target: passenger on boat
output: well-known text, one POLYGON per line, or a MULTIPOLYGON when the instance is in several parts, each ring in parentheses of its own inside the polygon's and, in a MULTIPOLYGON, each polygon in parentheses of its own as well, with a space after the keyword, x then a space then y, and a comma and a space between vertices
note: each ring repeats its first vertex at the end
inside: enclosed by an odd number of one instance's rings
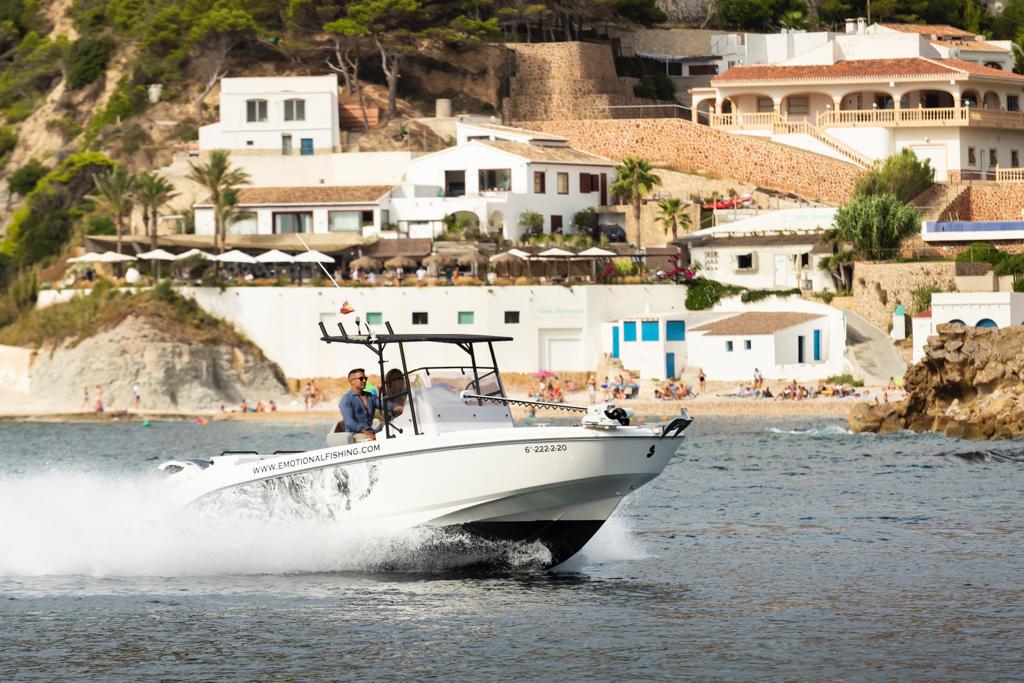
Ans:
MULTIPOLYGON (((368 379, 365 370, 361 368, 351 370, 347 375, 352 389, 342 397, 339 403, 339 407, 343 420, 345 430, 352 434, 354 441, 376 440, 376 433, 373 427, 373 415, 380 407, 380 400, 378 396, 364 391, 368 379)), ((389 402, 388 407, 392 414, 397 414, 401 412, 401 408, 389 402)))

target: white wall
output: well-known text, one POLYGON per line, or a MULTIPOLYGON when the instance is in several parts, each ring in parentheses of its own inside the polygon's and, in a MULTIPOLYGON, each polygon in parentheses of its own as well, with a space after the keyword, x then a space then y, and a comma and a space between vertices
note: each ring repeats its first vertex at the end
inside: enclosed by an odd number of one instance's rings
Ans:
POLYGON ((580 193, 580 173, 606 174, 609 187, 614 179, 611 165, 579 165, 531 162, 508 152, 475 142, 470 143, 414 159, 409 165, 406 175, 406 183, 434 190, 434 197, 425 197, 417 191, 418 198, 393 199, 390 208, 392 222, 421 222, 440 221, 445 215, 461 211, 475 212, 482 226, 487 226, 493 212, 499 211, 504 218, 505 238, 517 240, 522 232, 518 225, 520 214, 528 209, 544 215, 544 231, 551 232, 551 216, 562 216, 563 230, 569 231, 574 213, 600 204, 600 190, 580 193), (479 171, 489 169, 511 169, 511 190, 507 192, 481 192, 479 185, 479 171), (445 186, 445 171, 464 171, 466 196, 460 197, 439 197, 440 190, 445 186), (545 193, 534 193, 534 172, 546 173, 545 193), (568 173, 568 194, 558 194, 558 173, 568 173))
POLYGON ((709 379, 752 382, 754 368, 758 368, 766 379, 807 381, 820 379, 843 373, 846 337, 845 313, 829 306, 793 297, 783 298, 775 297, 744 305, 737 296, 722 302, 712 310, 716 313, 762 311, 807 312, 824 316, 781 331, 774 335, 710 336, 703 332, 687 331, 688 351, 687 366, 703 368, 709 379), (813 361, 813 329, 822 330, 822 362, 813 361), (796 337, 801 334, 805 336, 805 363, 797 364, 796 337), (729 340, 733 341, 733 352, 727 353, 725 343, 729 340), (747 351, 744 346, 744 340, 750 340, 752 348, 747 351))
POLYGON ((199 135, 200 148, 205 150, 214 149, 242 150, 254 152, 280 152, 282 147, 282 134, 291 134, 293 154, 299 155, 301 138, 312 138, 315 151, 326 152, 336 151, 340 144, 338 113, 338 86, 336 73, 322 76, 289 77, 223 78, 220 84, 220 118, 217 123, 201 127, 199 135), (260 122, 247 122, 246 101, 263 98, 267 103, 267 120, 260 122), (284 121, 284 102, 289 99, 300 99, 305 101, 305 118, 301 121, 284 121))
MULTIPOLYGON (((579 330, 581 365, 590 371, 595 368, 603 353, 601 337, 603 323, 632 315, 646 302, 658 311, 684 311, 685 287, 674 285, 599 285, 571 287, 551 286, 521 287, 418 287, 302 288, 247 287, 237 288, 183 288, 181 293, 193 297, 206 310, 225 319, 262 348, 266 356, 280 365, 288 377, 344 376, 352 367, 364 366, 371 370, 372 355, 358 347, 321 343, 317 323, 323 320, 331 333, 337 332, 336 321, 342 320, 350 332, 354 330, 354 319, 358 314, 365 321, 367 312, 382 312, 384 321, 390 321, 397 332, 502 334, 515 337, 515 341, 495 345, 502 370, 532 373, 542 368, 545 351, 540 340, 551 337, 552 331, 579 330), (412 312, 429 312, 429 325, 411 325, 412 312), (458 311, 474 311, 474 324, 458 325, 458 311), (520 312, 520 324, 505 325, 504 314, 512 309, 520 312), (346 299, 357 311, 343 318, 336 312, 346 299)), ((419 345, 408 350, 410 368, 415 365, 464 362, 463 354, 437 345, 419 345)))
POLYGON ((355 152, 351 153, 318 154, 313 156, 253 155, 231 155, 231 164, 245 171, 250 175, 250 185, 256 187, 290 187, 396 185, 401 182, 412 156, 411 152, 355 152))
POLYGON ((936 326, 960 319, 965 325, 974 326, 979 321, 986 318, 993 320, 999 328, 1024 325, 1024 294, 1012 292, 947 292, 932 294, 932 318, 915 318, 913 322, 913 361, 918 362, 923 356, 927 337, 936 334, 936 326))
MULTIPOLYGON (((809 254, 809 267, 797 269, 793 257, 811 250, 811 244, 803 245, 760 247, 734 247, 711 245, 691 248, 691 259, 702 264, 704 274, 708 277, 724 283, 732 284, 754 289, 788 289, 800 287, 800 279, 811 279, 813 291, 833 290, 834 286, 828 272, 817 267, 823 254, 809 254), (734 262, 736 255, 756 253, 756 261, 752 270, 734 271, 734 262), (775 284, 775 258, 777 254, 785 258, 785 283, 779 287, 775 284), (708 258, 708 252, 717 252, 717 264, 713 265, 708 258)), ((721 242, 728 242, 728 238, 722 238, 721 242)))

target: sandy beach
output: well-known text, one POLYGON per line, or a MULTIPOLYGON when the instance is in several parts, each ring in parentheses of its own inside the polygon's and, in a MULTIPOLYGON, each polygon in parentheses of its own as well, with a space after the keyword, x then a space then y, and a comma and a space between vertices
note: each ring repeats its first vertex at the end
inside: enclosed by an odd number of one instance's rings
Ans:
MULTIPOLYGON (((712 394, 674 401, 647 399, 624 400, 617 404, 630 410, 638 422, 653 422, 671 419, 684 408, 693 416, 744 416, 769 418, 806 417, 844 418, 856 403, 882 396, 882 390, 866 390, 860 397, 835 398, 821 397, 801 400, 763 399, 712 394)), ((332 402, 323 402, 311 410, 295 409, 295 405, 272 412, 241 412, 236 408, 223 412, 212 410, 109 410, 103 413, 81 410, 55 410, 40 402, 24 401, 5 401, 0 406, 0 421, 78 421, 97 422, 119 420, 237 420, 327 423, 337 419, 338 413, 332 402)), ((576 414, 559 410, 542 408, 537 411, 535 419, 539 423, 576 414)), ((582 391, 566 396, 566 404, 587 405, 588 397, 582 391)), ((513 406, 513 416, 517 421, 525 418, 529 409, 523 406, 513 406)), ((888 392, 890 401, 902 399, 902 392, 888 392)), ((529 400, 529 396, 516 392, 512 397, 529 400)))

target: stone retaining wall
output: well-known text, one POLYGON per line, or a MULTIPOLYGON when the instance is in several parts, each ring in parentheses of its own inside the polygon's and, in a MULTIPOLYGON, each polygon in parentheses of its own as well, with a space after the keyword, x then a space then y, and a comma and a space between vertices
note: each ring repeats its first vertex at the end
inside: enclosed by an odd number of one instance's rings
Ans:
POLYGON ((852 196, 854 184, 861 171, 857 166, 829 157, 753 137, 734 135, 681 119, 591 119, 573 120, 516 122, 521 127, 564 136, 572 146, 615 159, 639 155, 657 166, 663 166, 680 171, 729 178, 778 191, 790 193, 813 201, 836 205, 844 203, 852 196))
POLYGON ((617 74, 610 46, 576 42, 531 44, 510 44, 506 46, 515 54, 515 70, 510 86, 510 94, 502 105, 506 123, 527 119, 555 119, 593 116, 595 111, 606 111, 608 106, 636 104, 643 102, 632 94, 636 79, 620 78, 617 74))
POLYGON ((893 312, 898 304, 903 304, 908 310, 912 308, 914 290, 922 286, 933 286, 945 291, 955 291, 955 263, 948 261, 931 261, 927 262, 898 263, 856 262, 853 279, 853 296, 841 304, 843 308, 854 311, 882 330, 889 330, 893 312))

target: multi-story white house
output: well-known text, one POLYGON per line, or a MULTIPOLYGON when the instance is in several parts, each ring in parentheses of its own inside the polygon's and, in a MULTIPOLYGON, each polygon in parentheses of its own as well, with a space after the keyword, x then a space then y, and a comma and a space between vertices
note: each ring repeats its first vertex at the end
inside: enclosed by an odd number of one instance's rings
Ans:
MULTIPOLYGON (((343 153, 314 157, 309 168, 298 159, 276 159, 268 166, 268 157, 241 157, 236 161, 252 175, 253 185, 240 189, 238 211, 227 227, 228 234, 349 233, 368 238, 379 237, 384 229, 392 236, 434 237, 445 229, 445 217, 465 215, 483 231, 503 234, 506 239, 515 240, 522 236, 520 217, 528 210, 542 215, 544 232, 572 232, 574 213, 608 204, 608 188, 614 179, 613 161, 568 147, 562 138, 501 126, 469 126, 464 134, 460 123, 460 136, 468 141, 447 149, 413 158, 406 153, 343 153), (469 139, 481 130, 487 128, 487 139, 469 139)), ((213 235, 214 221, 212 204, 196 204, 196 233, 213 235)))
POLYGON ((695 109, 710 105, 710 125, 739 134, 763 136, 784 144, 832 156, 864 166, 907 148, 931 162, 938 180, 992 176, 997 166, 1019 167, 1024 147, 1024 112, 1020 111, 1024 76, 960 59, 905 57, 882 59, 846 59, 829 51, 815 64, 737 66, 712 80, 711 88, 693 89, 695 109))
POLYGON ((219 121, 199 128, 199 150, 227 149, 234 154, 310 155, 334 152, 340 150, 338 83, 336 74, 318 76, 222 78, 220 84, 219 121))
POLYGON ((506 239, 515 240, 521 236, 520 218, 525 211, 532 211, 543 215, 543 230, 548 233, 571 232, 574 213, 608 203, 608 188, 614 179, 612 161, 559 144, 550 144, 551 138, 547 136, 548 145, 499 139, 472 139, 463 144, 415 159, 410 163, 403 183, 390 194, 389 220, 411 236, 432 236, 442 230, 445 216, 467 214, 486 232, 502 232, 506 239))

